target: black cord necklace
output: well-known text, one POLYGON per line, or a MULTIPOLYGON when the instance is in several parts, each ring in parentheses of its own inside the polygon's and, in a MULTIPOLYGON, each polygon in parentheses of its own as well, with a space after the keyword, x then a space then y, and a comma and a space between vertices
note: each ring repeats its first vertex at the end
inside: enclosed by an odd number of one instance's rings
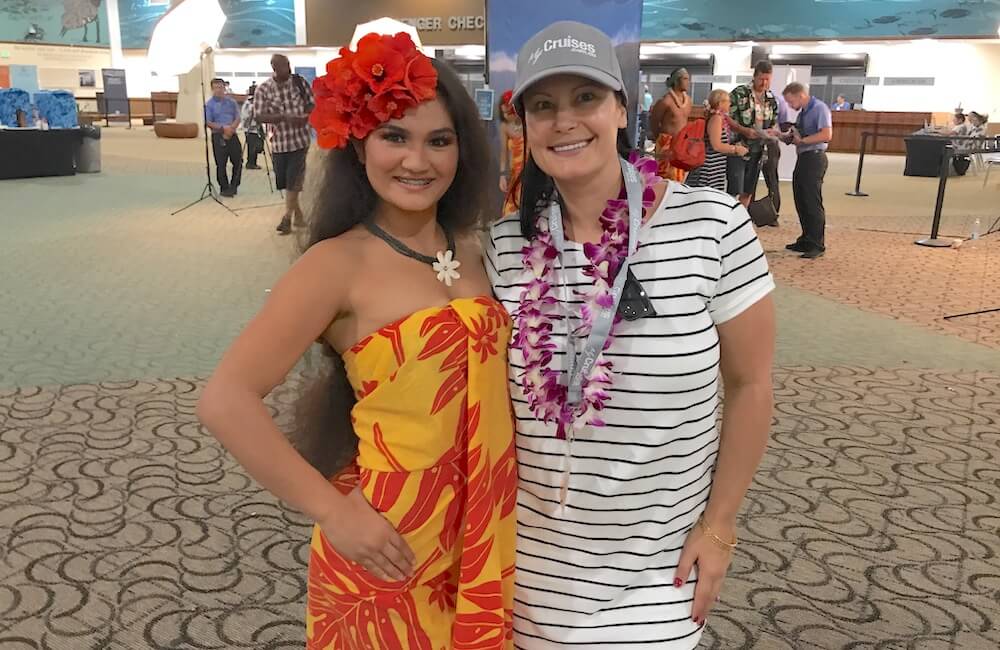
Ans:
POLYGON ((454 257, 455 253, 455 243, 453 233, 448 229, 443 227, 446 239, 447 251, 438 252, 436 257, 425 255, 414 250, 381 228, 371 220, 365 220, 364 225, 372 234, 381 239, 397 252, 405 256, 431 266, 438 274, 438 280, 450 287, 453 280, 458 280, 460 276, 456 269, 461 265, 454 257))

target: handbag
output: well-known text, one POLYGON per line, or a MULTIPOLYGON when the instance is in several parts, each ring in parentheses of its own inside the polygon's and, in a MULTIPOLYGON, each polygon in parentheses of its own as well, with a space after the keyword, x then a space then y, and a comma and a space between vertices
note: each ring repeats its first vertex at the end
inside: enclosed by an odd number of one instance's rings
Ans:
POLYGON ((705 135, 706 123, 704 119, 700 118, 689 123, 673 137, 671 151, 670 166, 687 171, 691 171, 703 165, 706 157, 705 135))
POLYGON ((749 204, 748 211, 754 225, 758 227, 765 226, 778 226, 778 214, 774 206, 770 193, 769 195, 753 201, 749 204))

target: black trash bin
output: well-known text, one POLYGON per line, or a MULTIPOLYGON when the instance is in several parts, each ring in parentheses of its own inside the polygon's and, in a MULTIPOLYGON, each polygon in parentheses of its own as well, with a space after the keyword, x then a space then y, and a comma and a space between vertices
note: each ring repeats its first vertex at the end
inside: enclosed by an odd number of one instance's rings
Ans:
POLYGON ((80 127, 81 135, 81 141, 77 157, 77 173, 97 173, 101 171, 101 132, 99 127, 90 125, 85 125, 80 127))

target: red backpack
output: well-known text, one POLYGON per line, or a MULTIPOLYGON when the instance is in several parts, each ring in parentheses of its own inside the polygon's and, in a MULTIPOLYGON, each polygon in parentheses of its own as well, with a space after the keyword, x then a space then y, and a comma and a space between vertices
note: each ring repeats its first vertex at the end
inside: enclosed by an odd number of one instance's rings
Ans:
POLYGON ((687 124, 672 140, 670 165, 686 171, 690 171, 699 167, 704 164, 706 156, 705 136, 706 126, 705 119, 700 118, 687 124))

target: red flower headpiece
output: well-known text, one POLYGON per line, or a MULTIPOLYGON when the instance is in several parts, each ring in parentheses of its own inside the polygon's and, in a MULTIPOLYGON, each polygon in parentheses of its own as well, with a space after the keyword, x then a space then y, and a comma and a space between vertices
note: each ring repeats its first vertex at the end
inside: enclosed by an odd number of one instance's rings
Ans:
POLYGON ((327 74, 314 80, 313 88, 317 104, 310 117, 310 122, 317 131, 319 146, 325 148, 344 148, 351 138, 363 139, 381 124, 392 119, 399 119, 409 109, 436 96, 437 72, 429 58, 420 52, 407 33, 401 32, 393 36, 371 33, 362 38, 353 52, 348 48, 340 49, 340 57, 329 62, 326 68, 327 74))
POLYGON ((502 105, 509 108, 512 108, 511 104, 513 92, 512 89, 508 89, 503 93, 501 97, 502 105))

